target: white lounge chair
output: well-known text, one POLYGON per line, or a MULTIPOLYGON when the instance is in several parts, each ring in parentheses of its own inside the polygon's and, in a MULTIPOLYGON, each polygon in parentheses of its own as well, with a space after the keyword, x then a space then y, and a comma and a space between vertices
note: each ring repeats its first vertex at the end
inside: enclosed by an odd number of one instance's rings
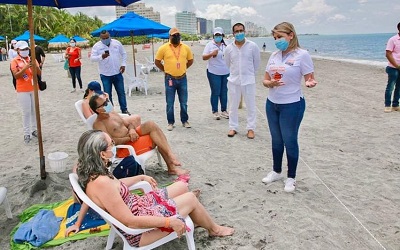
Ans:
MULTIPOLYGON (((123 241, 123 249, 129 249, 144 250, 153 249, 166 243, 177 238, 177 234, 173 232, 161 239, 153 243, 146 246, 140 247, 131 247, 126 239, 117 228, 129 234, 134 235, 140 234, 153 229, 154 228, 144 229, 136 229, 130 228, 126 226, 112 216, 94 203, 83 191, 81 187, 78 182, 78 176, 74 173, 69 174, 69 179, 74 191, 80 199, 99 214, 110 226, 110 232, 107 241, 106 250, 111 249, 115 239, 116 233, 123 241)), ((194 230, 194 226, 193 222, 188 215, 185 220, 186 224, 190 229, 190 232, 185 233, 187 244, 189 250, 195 250, 195 246, 193 234, 194 230)), ((149 183, 144 181, 142 181, 128 188, 131 190, 138 189, 142 189, 146 193, 150 192, 152 189, 149 183)))

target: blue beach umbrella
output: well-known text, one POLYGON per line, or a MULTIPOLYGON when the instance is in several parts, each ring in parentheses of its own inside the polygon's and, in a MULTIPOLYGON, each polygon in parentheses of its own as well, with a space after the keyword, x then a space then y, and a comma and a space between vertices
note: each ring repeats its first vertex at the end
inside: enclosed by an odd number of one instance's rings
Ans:
MULTIPOLYGON (((13 39, 14 40, 21 41, 19 40, 28 41, 30 40, 30 31, 26 30, 28 31, 26 31, 22 34, 13 39)), ((34 34, 33 33, 33 37, 35 41, 46 41, 46 39, 38 35, 34 34)))
POLYGON ((90 33, 93 36, 99 36, 101 31, 106 30, 109 32, 110 36, 117 37, 121 37, 132 36, 133 57, 134 67, 135 77, 136 75, 136 63, 134 49, 134 43, 133 36, 140 36, 153 34, 157 34, 169 32, 170 27, 164 25, 144 17, 137 14, 133 12, 128 12, 119 18, 108 24, 90 33))
MULTIPOLYGON (((125 7, 140 0, 0 0, 0 4, 11 4, 26 5, 28 10, 28 22, 30 34, 30 43, 31 51, 34 51, 35 45, 35 40, 33 35, 34 31, 33 14, 33 5, 42 6, 55 7, 60 9, 67 8, 81 7, 100 6, 121 6, 125 7)), ((35 106, 37 127, 38 135, 39 153, 40 161, 40 175, 42 180, 46 178, 45 163, 45 159, 43 153, 43 145, 41 129, 40 113, 39 104, 38 88, 36 67, 33 67, 33 78, 35 106)), ((35 61, 36 59, 35 53, 32 53, 32 61, 35 61)))
POLYGON ((167 33, 155 34, 148 35, 148 38, 156 38, 165 39, 169 39, 169 32, 165 32, 167 33))
POLYGON ((62 34, 60 34, 56 36, 48 41, 49 45, 51 43, 67 43, 71 40, 69 38, 62 34))
POLYGON ((0 36, 0 40, 4 40, 6 39, 2 36, 0 36))
POLYGON ((76 40, 76 42, 84 42, 88 41, 88 40, 77 35, 73 36, 72 38, 76 40))

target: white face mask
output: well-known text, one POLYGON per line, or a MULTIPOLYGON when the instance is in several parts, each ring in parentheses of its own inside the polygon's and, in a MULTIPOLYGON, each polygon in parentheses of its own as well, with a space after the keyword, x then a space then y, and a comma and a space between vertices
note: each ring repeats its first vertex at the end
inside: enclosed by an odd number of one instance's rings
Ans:
POLYGON ((19 53, 21 57, 25 58, 29 56, 29 50, 20 50, 19 53))
POLYGON ((75 47, 76 45, 76 43, 70 43, 71 48, 72 47, 75 47))

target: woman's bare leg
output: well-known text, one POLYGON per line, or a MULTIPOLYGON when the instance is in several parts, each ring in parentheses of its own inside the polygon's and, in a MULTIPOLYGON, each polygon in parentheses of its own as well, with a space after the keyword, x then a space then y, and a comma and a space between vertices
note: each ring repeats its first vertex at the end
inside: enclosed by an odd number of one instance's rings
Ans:
POLYGON ((210 236, 228 236, 233 234, 234 230, 233 228, 221 226, 215 223, 209 214, 204 207, 198 200, 193 192, 189 192, 174 198, 175 203, 176 202, 179 214, 185 217, 189 215, 195 224, 204 228, 207 230, 210 236))
POLYGON ((180 181, 176 182, 174 182, 174 183, 170 185, 166 188, 168 192, 168 198, 170 198, 171 199, 188 192, 188 184, 180 181))

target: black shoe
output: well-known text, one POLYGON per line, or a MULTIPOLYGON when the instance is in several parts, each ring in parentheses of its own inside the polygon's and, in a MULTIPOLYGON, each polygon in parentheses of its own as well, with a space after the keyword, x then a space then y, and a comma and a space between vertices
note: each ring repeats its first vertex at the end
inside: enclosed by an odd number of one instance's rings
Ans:
POLYGON ((36 130, 32 132, 32 136, 38 138, 38 134, 37 130, 36 130))
POLYGON ((130 117, 131 113, 127 110, 123 111, 122 110, 122 114, 128 114, 130 117))

